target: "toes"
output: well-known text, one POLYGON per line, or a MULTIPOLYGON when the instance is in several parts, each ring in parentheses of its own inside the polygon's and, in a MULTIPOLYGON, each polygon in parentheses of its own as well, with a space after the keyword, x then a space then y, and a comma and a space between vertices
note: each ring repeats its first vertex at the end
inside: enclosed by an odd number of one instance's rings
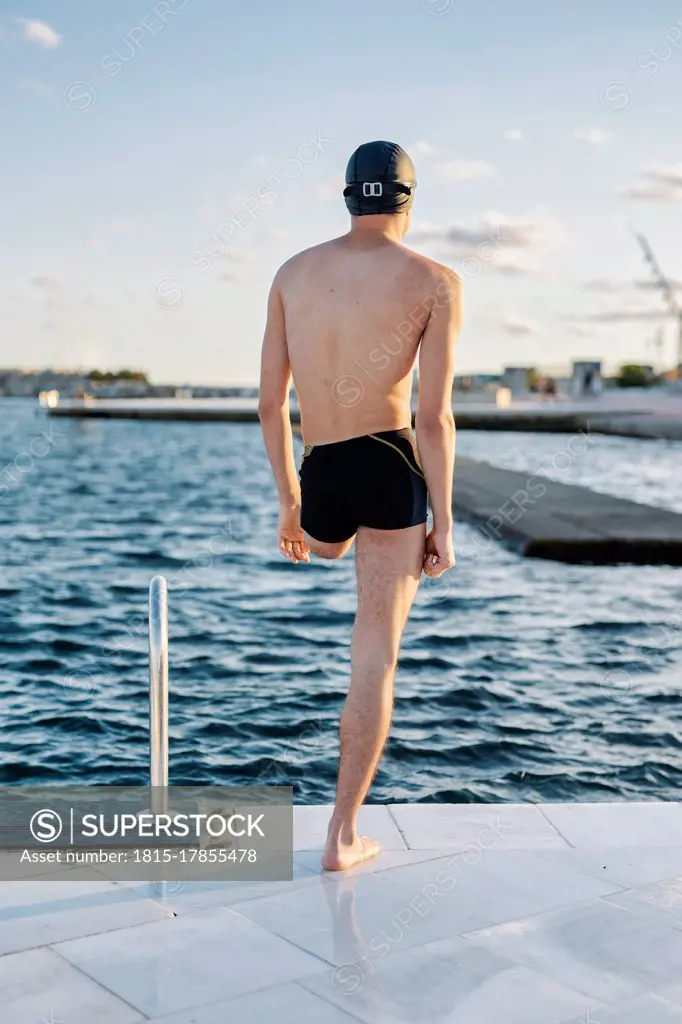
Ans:
POLYGON ((365 859, 369 859, 375 856, 380 852, 381 848, 379 843, 368 836, 362 835, 360 838, 362 843, 365 856, 365 859))

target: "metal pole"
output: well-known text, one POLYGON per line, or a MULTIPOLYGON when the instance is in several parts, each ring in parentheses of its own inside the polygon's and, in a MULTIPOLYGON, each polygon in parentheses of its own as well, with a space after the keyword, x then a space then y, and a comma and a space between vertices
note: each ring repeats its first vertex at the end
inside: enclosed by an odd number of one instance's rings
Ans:
POLYGON ((165 789, 168 785, 168 586, 166 578, 162 576, 156 576, 151 580, 149 594, 149 644, 150 666, 150 783, 152 787, 161 787, 165 789))
MULTIPOLYGON (((166 578, 160 575, 152 578, 149 590, 149 650, 150 684, 149 706, 150 714, 150 805, 153 814, 166 814, 168 809, 168 587, 166 578)), ((164 879, 152 883, 154 891, 164 898, 168 895, 168 882, 164 879)))

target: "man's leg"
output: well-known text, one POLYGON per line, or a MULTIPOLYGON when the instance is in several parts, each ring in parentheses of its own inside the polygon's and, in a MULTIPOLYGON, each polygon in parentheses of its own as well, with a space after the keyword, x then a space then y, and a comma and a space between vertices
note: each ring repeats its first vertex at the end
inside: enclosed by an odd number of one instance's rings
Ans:
POLYGON ((322 862, 326 870, 342 870, 379 853, 379 844, 356 833, 357 814, 370 786, 388 734, 393 707, 393 680, 402 632, 419 583, 425 548, 425 524, 401 530, 378 530, 360 527, 356 539, 356 561, 358 602, 351 647, 351 682, 341 721, 341 753, 335 810, 330 825, 322 862))
POLYGON ((319 541, 312 537, 308 533, 304 533, 305 542, 311 553, 316 556, 325 559, 335 560, 344 556, 353 544, 354 536, 347 540, 339 542, 327 542, 319 541))

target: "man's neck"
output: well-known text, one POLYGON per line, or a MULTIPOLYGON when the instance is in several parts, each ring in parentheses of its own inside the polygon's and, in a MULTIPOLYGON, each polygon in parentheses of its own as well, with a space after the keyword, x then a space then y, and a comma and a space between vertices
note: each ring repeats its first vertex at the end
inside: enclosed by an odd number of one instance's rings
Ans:
POLYGON ((368 215, 360 217, 352 217, 349 236, 357 241, 376 242, 384 240, 396 243, 401 242, 404 233, 403 228, 403 217, 395 214, 385 215, 368 215))

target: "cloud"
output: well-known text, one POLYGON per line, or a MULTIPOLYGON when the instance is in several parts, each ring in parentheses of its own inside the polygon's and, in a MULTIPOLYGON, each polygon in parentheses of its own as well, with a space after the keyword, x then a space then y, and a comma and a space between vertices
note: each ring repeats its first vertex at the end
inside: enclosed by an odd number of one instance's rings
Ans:
POLYGON ((611 279, 599 278, 601 279, 591 279, 583 282, 583 287, 590 291, 594 291, 603 294, 612 294, 626 287, 628 282, 622 281, 618 281, 611 279))
POLYGON ((239 264, 258 262, 259 258, 259 254, 252 250, 234 250, 230 249, 221 254, 220 259, 226 261, 239 264))
POLYGON ((436 163, 435 168, 437 178, 442 181, 456 181, 475 180, 494 177, 495 171, 488 163, 482 160, 473 160, 457 159, 452 161, 436 163))
POLYGON ((540 327, 535 323, 513 314, 511 314, 502 318, 499 322, 505 332, 516 337, 527 337, 536 335, 540 333, 540 327))
POLYGON ((608 309, 582 314, 569 313, 564 316, 565 321, 583 324, 590 324, 651 321, 660 321, 668 318, 669 314, 659 308, 630 305, 612 309, 608 309))
MULTIPOLYGON (((657 280, 650 279, 645 279, 641 280, 636 280, 632 282, 634 287, 641 290, 653 290, 660 291, 660 286, 657 280)), ((666 275, 666 280, 673 290, 682 290, 682 279, 678 278, 672 278, 666 275)))
POLYGON ((485 265, 502 276, 509 277, 521 276, 533 273, 536 274, 543 272, 539 266, 526 258, 515 254, 500 252, 496 259, 485 265))
POLYGON ((415 244, 427 244, 431 242, 442 242, 464 254, 486 243, 497 247, 502 252, 507 249, 522 250, 542 250, 553 249, 564 245, 568 235, 561 224, 545 210, 539 210, 520 217, 511 217, 496 211, 486 211, 474 225, 468 225, 458 222, 446 227, 424 225, 411 233, 410 238, 415 244))
POLYGON ((575 129, 573 133, 573 138, 580 141, 585 141, 594 145, 601 145, 608 141, 612 137, 611 133, 605 132, 598 129, 575 129))
POLYGON ((217 273, 216 280, 220 285, 228 285, 237 284, 242 285, 254 280, 254 275, 247 272, 242 268, 230 267, 217 273))
POLYGON ((650 167, 642 171, 640 180, 631 184, 618 189, 619 194, 637 201, 664 202, 671 202, 682 201, 682 163, 677 165, 659 166, 650 167))
POLYGON ((56 278, 49 276, 37 276, 30 281, 32 285, 37 288, 47 290, 55 290, 60 288, 60 283, 56 278))
POLYGON ((678 164, 665 167, 659 167, 652 170, 649 173, 662 183, 670 185, 672 187, 682 187, 682 164, 678 164))
POLYGON ((437 155, 437 149, 424 140, 420 140, 412 143, 408 148, 408 153, 427 158, 437 155))
POLYGON ((18 18, 14 21, 23 28, 24 35, 27 40, 36 43, 42 47, 50 49, 60 47, 62 40, 62 36, 54 29, 46 23, 38 20, 21 18, 18 18))
POLYGON ((285 229, 279 228, 271 229, 254 232, 250 239, 254 244, 259 245, 273 241, 280 241, 289 237, 290 237, 290 233, 285 229))
POLYGON ((506 129, 503 133, 503 138, 512 141, 519 141, 523 140, 524 134, 522 130, 517 128, 510 129, 506 129))
POLYGON ((491 239, 485 239, 480 252, 483 258, 477 255, 476 249, 471 249, 459 255, 452 250, 432 250, 431 255, 437 260, 465 275, 474 277, 479 276, 482 272, 499 274, 500 276, 512 278, 533 274, 541 274, 547 272, 546 268, 542 268, 528 258, 525 254, 497 251, 491 239))
POLYGON ((473 224, 456 223, 446 226, 427 224, 418 225, 410 234, 409 241, 425 249, 436 258, 466 275, 477 276, 484 272, 510 277, 525 275, 550 275, 553 269, 548 265, 547 254, 567 244, 569 235, 561 223, 546 210, 541 208, 521 217, 511 217, 495 211, 486 212, 473 224))
POLYGON ((643 182, 631 185, 619 190, 619 194, 636 201, 651 202, 659 202, 666 203, 679 201, 682 197, 682 189, 676 189, 666 185, 656 185, 643 182))
MULTIPOLYGON (((613 294, 620 293, 635 289, 645 291, 660 291, 660 285, 652 278, 637 279, 633 278, 614 279, 606 278, 596 278, 583 282, 583 286, 588 290, 604 294, 613 294)), ((673 290, 682 290, 682 279, 666 277, 673 290)))

